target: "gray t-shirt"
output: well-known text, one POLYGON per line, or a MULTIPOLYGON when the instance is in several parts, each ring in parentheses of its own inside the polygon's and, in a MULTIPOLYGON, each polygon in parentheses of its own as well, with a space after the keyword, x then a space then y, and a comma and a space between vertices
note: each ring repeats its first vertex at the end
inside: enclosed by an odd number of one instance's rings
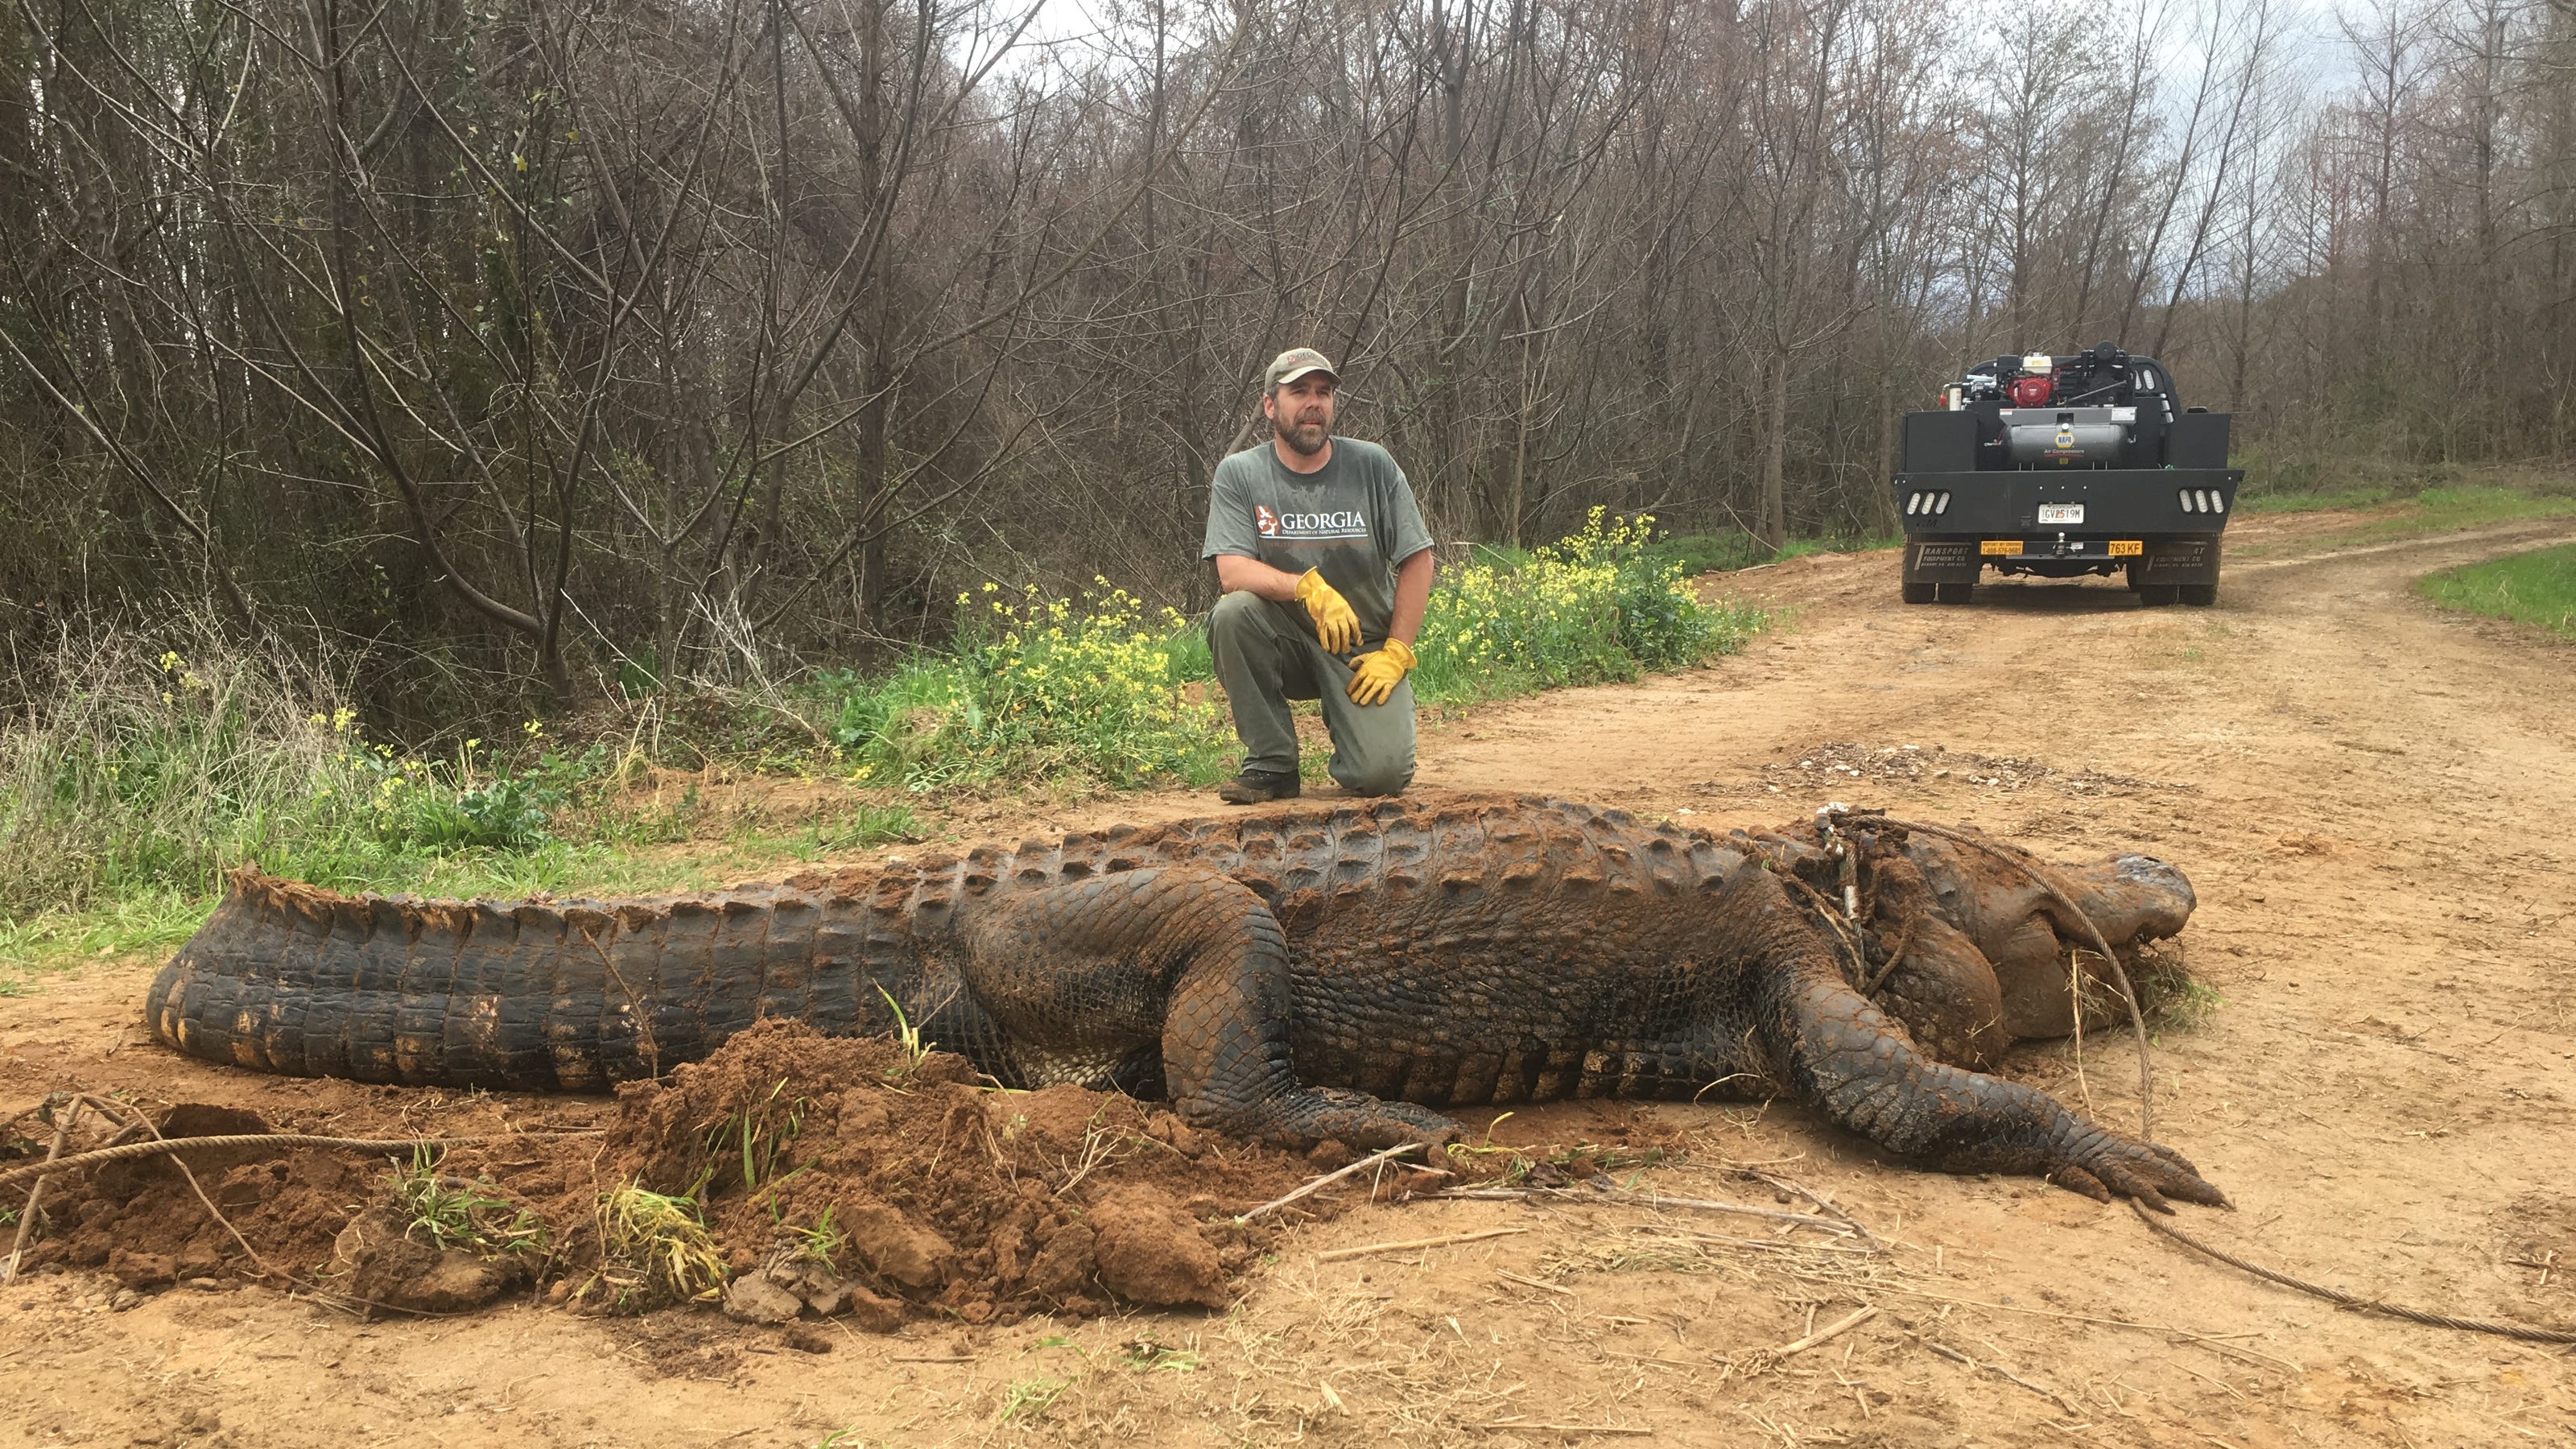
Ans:
POLYGON ((1387 636, 1393 608, 1395 565, 1434 544, 1404 475, 1385 448, 1362 439, 1334 438, 1329 463, 1313 474, 1299 474, 1282 465, 1270 441, 1223 458, 1215 471, 1202 558, 1232 555, 1252 558, 1295 576, 1315 568, 1348 602, 1361 623, 1364 650, 1376 648, 1387 636))

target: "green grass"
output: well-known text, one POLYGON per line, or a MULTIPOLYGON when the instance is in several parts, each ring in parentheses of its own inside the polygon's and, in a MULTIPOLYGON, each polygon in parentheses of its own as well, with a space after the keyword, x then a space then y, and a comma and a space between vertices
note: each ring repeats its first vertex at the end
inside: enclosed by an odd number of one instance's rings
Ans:
POLYGON ((2562 639, 2576 641, 2576 545, 2563 545, 2432 574, 2417 582, 2418 590, 2438 605, 2539 627, 2562 639))
POLYGON ((911 806, 851 798, 793 826, 738 830, 681 860, 637 848, 705 832, 692 792, 671 806, 637 809, 621 804, 621 765, 604 746, 563 750, 533 721, 492 742, 468 736, 437 752, 410 753, 367 737, 333 680, 242 649, 220 627, 183 618, 160 624, 155 644, 128 630, 67 631, 20 691, 30 702, 0 720, 0 995, 26 991, 30 975, 104 957, 164 954, 194 931, 213 904, 224 871, 245 864, 337 889, 467 896, 689 889, 918 832, 911 806))
POLYGON ((2239 513, 2301 513, 2334 510, 2369 510, 2371 515, 2356 523, 2327 532, 2230 549, 2231 556, 2249 558, 2351 546, 2531 519, 2576 515, 2576 482, 2560 476, 2492 467, 2469 475, 2459 469, 2443 470, 2443 476, 2467 479, 2428 486, 2373 485, 2330 492, 2250 494, 2239 497, 2239 513))
POLYGON ((1776 554, 1745 531, 1733 530, 1711 535, 1675 535, 1656 541, 1654 552, 1678 565, 1686 577, 1712 572, 1734 571, 1767 563, 1820 553, 1864 551, 1897 546, 1903 541, 1901 535, 1791 539, 1776 554))
POLYGON ((2356 540, 2448 531, 2516 520, 2576 514, 2576 497, 2538 493, 2490 482, 2428 488, 2406 502, 2394 516, 2373 520, 2339 537, 2356 540))
POLYGON ((469 1182, 440 1172, 434 1150, 421 1146, 409 1167, 397 1167, 390 1189, 405 1213, 406 1235, 439 1249, 457 1249, 486 1256, 510 1253, 544 1252, 549 1244, 545 1226, 535 1213, 496 1195, 498 1190, 487 1177, 469 1182))
POLYGON ((999 1414, 999 1422, 1029 1424, 1043 1418, 1075 1380, 1042 1375, 1031 1379, 1015 1381, 1008 1386, 999 1414))
POLYGON ((2327 492, 2254 494, 2249 492, 2240 495, 2237 511, 2241 514, 2283 514, 2354 510, 2385 504, 2396 494, 2389 487, 2364 487, 2327 492))

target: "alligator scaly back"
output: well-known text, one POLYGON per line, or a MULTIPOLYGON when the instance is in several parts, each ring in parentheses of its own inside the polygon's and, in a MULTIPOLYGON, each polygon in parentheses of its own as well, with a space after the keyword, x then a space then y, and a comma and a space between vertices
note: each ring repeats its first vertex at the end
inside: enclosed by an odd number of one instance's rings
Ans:
MULTIPOLYGON (((1359 1147, 1455 1135, 1457 1124, 1424 1106, 1585 1096, 1795 1095, 1896 1151, 1945 1168, 2050 1172, 2084 1190, 2217 1197, 2177 1156, 2109 1133, 2035 1091, 1944 1064, 1919 1047, 1902 1014, 1939 1044, 2000 991, 1976 943, 2011 925, 1960 912, 1936 952, 1879 975, 1903 987, 1873 1004, 1782 884, 1802 858, 1788 837, 1716 837, 1557 800, 1470 798, 1286 806, 1141 829, 1121 827, 726 892, 629 900, 497 903, 350 897, 241 872, 217 912, 155 980, 145 1011, 158 1037, 192 1055, 273 1072, 528 1090, 597 1090, 698 1059, 756 1020, 789 1017, 834 1033, 883 1033, 903 1019, 1007 1086, 1067 1081, 1164 1092, 1196 1123, 1293 1145, 1331 1136, 1359 1147)), ((1889 901, 1957 902, 1947 863, 1925 856, 1889 901)), ((2180 908, 2135 912, 2141 934, 2177 929, 2190 905, 2180 875, 2160 866, 2182 892, 2180 908)))

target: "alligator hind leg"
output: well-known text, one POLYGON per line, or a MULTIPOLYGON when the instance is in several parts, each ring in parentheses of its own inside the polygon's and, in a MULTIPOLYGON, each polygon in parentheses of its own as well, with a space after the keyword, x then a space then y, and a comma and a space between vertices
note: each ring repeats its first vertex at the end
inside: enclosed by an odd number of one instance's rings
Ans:
POLYGON ((1160 1038, 1163 1077, 1173 1104, 1192 1124, 1299 1148, 1328 1137, 1365 1148, 1451 1140, 1459 1130, 1453 1121, 1425 1108, 1346 1090, 1305 1088, 1292 1075, 1288 952, 1283 927, 1258 895, 1227 876, 1200 868, 1175 866, 1127 871, 981 901, 960 927, 971 954, 963 970, 968 987, 1005 1036, 1005 1051, 1024 1076, 1079 1075, 1105 1081, 1113 1064, 1160 1038))
POLYGON ((2179 1154, 2161 1145, 2137 1141, 2094 1123, 2033 1088, 1934 1062, 1915 1047, 1899 1026, 1849 987, 1824 957, 1811 950, 1781 962, 1764 980, 1760 1010, 1787 1051, 1789 1074, 1799 1096, 1818 1103, 1832 1119, 1893 1151, 1946 1171, 2034 1173, 2101 1200, 2116 1192, 2163 1210, 2168 1196, 2218 1206, 2227 1200, 2179 1154))

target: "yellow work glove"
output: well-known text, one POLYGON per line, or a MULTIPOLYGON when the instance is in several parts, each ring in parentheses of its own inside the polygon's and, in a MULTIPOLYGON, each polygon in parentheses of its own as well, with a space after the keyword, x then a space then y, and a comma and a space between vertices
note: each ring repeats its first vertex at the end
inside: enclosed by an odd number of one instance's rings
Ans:
POLYGON ((1304 604, 1316 625, 1322 646, 1330 653, 1343 654, 1356 649, 1362 641, 1361 627, 1355 613, 1341 594, 1325 581, 1318 570, 1310 569, 1298 579, 1294 597, 1304 604))
POLYGON ((1354 661, 1354 673, 1346 692, 1351 701, 1364 706, 1373 706, 1385 702, 1396 686, 1417 663, 1415 653, 1403 640, 1389 637, 1380 650, 1361 656, 1354 661))

